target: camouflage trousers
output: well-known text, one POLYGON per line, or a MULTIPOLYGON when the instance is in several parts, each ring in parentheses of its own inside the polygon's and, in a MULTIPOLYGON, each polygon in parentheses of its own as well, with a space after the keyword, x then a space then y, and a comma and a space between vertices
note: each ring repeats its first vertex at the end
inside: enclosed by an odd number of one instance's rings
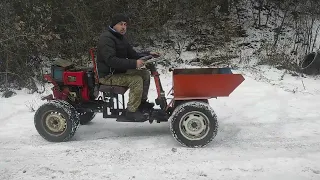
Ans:
POLYGON ((103 78, 99 78, 99 81, 101 84, 108 85, 124 86, 128 87, 130 91, 129 94, 129 98, 127 106, 127 109, 132 112, 135 112, 138 108, 141 103, 141 100, 147 100, 150 83, 150 74, 148 70, 141 70, 131 69, 126 72, 127 73, 109 75, 103 78))

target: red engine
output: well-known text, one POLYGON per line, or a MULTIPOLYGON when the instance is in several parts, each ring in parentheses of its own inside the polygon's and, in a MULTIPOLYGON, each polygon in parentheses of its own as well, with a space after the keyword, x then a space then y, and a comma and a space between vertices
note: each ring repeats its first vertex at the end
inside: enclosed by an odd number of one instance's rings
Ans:
POLYGON ((94 73, 93 68, 78 68, 73 66, 73 64, 63 65, 62 66, 60 61, 60 63, 52 65, 51 70, 51 74, 45 75, 45 78, 55 86, 52 88, 53 96, 48 96, 43 99, 57 99, 66 100, 68 99, 74 102, 85 102, 90 100, 94 98, 93 92, 95 85, 94 73))

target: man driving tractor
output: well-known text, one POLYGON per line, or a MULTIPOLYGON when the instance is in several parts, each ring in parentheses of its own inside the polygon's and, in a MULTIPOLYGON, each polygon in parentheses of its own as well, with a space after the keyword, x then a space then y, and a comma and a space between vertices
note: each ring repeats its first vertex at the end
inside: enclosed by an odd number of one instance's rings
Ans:
POLYGON ((147 101, 149 87, 150 85, 150 74, 148 70, 140 70, 138 69, 144 66, 144 62, 141 58, 147 55, 154 55, 159 56, 159 53, 151 52, 137 53, 124 37, 127 29, 128 17, 123 14, 117 14, 112 17, 109 27, 100 35, 97 48, 97 65, 99 80, 100 83, 106 85, 125 86, 130 89, 126 113, 125 114, 127 119, 138 121, 143 121, 144 117, 141 111, 144 109, 148 109, 153 108, 154 104, 147 101))

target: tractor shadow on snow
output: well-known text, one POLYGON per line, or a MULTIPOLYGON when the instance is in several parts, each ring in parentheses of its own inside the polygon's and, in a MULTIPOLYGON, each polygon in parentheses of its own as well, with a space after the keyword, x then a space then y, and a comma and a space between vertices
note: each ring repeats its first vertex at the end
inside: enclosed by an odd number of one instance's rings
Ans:
POLYGON ((129 123, 131 122, 126 123, 124 122, 120 123, 115 121, 107 121, 96 119, 86 125, 80 126, 78 130, 76 135, 70 141, 76 141, 106 139, 118 139, 134 137, 159 137, 168 136, 168 137, 172 136, 170 131, 170 127, 169 123, 151 124, 147 123, 147 122, 139 124, 135 123, 129 123))
MULTIPOLYGON (((86 125, 80 126, 77 133, 70 141, 76 142, 106 139, 107 140, 112 140, 116 141, 121 140, 128 138, 148 138, 148 140, 154 138, 154 141, 157 141, 162 144, 168 144, 168 147, 177 146, 175 147, 180 147, 179 143, 174 140, 171 132, 169 123, 159 123, 161 124, 153 123, 154 124, 144 123, 139 124, 135 123, 120 123, 113 121, 107 121, 107 122, 102 119, 96 119, 86 125), (163 141, 163 143, 160 142, 163 141)), ((241 129, 230 124, 225 124, 220 122, 217 135, 211 143, 203 148, 207 148, 226 147, 230 145, 229 141, 235 142, 241 129)))

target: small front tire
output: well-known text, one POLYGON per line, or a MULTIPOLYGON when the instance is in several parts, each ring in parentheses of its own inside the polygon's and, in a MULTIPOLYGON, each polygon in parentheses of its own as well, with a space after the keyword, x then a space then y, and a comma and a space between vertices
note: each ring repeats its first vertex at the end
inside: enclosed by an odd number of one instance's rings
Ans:
POLYGON ((79 126, 80 119, 76 110, 73 106, 65 101, 59 100, 53 100, 46 103, 39 107, 35 114, 34 119, 34 124, 36 129, 41 136, 45 139, 51 142, 60 142, 67 141, 73 137, 76 131, 79 126))
POLYGON ((170 118, 171 131, 174 137, 181 145, 189 147, 203 147, 210 143, 215 137, 217 133, 218 126, 217 117, 215 113, 208 103, 196 101, 189 101, 181 104, 175 109, 170 118))

